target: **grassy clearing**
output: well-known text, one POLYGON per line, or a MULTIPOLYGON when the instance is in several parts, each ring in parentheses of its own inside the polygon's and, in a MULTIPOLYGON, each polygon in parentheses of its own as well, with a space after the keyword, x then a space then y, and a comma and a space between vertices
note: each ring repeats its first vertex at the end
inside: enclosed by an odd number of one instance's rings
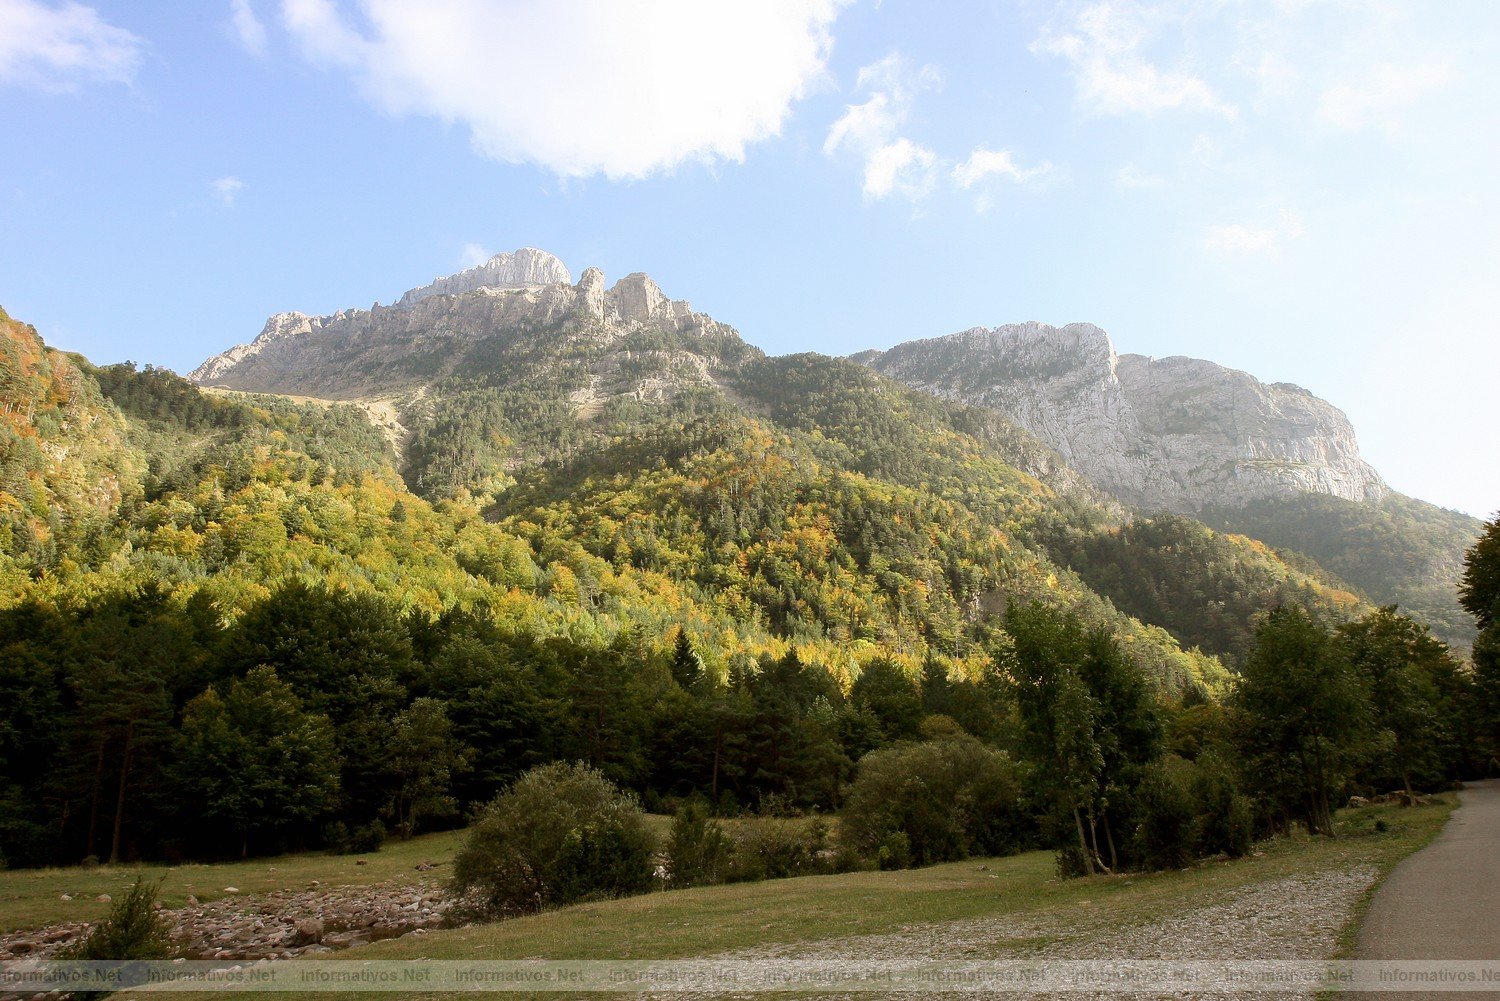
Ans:
MULTIPOLYGON (((335 857, 317 851, 230 863, 166 865, 154 864, 0 871, 0 931, 15 931, 66 922, 98 920, 107 913, 109 904, 95 900, 101 893, 117 897, 141 875, 150 880, 165 877, 160 899, 168 907, 182 907, 190 894, 205 903, 225 896, 224 887, 234 887, 243 894, 305 889, 313 879, 327 886, 364 885, 389 881, 417 881, 421 875, 447 880, 452 858, 463 841, 463 830, 422 835, 405 842, 392 839, 379 852, 335 857), (430 874, 418 874, 414 867, 423 861, 440 867, 430 874)), ((647 821, 660 842, 665 842, 672 818, 652 814, 647 821)), ((752 818, 722 822, 734 832, 776 822, 752 818)), ((792 822, 810 825, 810 819, 792 822)))
POLYGON ((1372 864, 1383 873, 1434 837, 1453 806, 1452 795, 1429 807, 1371 807, 1341 815, 1342 836, 1335 839, 1300 837, 1281 839, 1259 846, 1261 857, 1205 863, 1179 872, 1060 881, 1056 877, 1052 852, 1035 852, 1004 859, 972 860, 916 870, 809 877, 670 892, 578 905, 514 920, 377 943, 356 953, 359 959, 681 958, 780 942, 809 942, 848 935, 885 933, 907 925, 1075 907, 1108 907, 1119 922, 1146 922, 1203 902, 1226 889, 1337 867, 1372 864), (1377 818, 1388 825, 1386 833, 1373 830, 1377 818))
POLYGON ((313 879, 330 886, 363 885, 401 879, 417 880, 416 865, 424 861, 444 866, 433 875, 446 876, 447 865, 461 842, 462 832, 452 831, 414 837, 409 841, 390 840, 379 852, 359 855, 335 856, 314 852, 228 863, 167 865, 133 865, 20 870, 0 872, 0 930, 19 930, 72 921, 97 920, 107 913, 109 904, 95 901, 100 893, 117 897, 139 877, 165 880, 160 898, 167 907, 181 907, 192 894, 204 903, 225 896, 224 887, 234 887, 245 894, 304 889, 313 879), (62 901, 63 894, 71 895, 72 901, 62 901))

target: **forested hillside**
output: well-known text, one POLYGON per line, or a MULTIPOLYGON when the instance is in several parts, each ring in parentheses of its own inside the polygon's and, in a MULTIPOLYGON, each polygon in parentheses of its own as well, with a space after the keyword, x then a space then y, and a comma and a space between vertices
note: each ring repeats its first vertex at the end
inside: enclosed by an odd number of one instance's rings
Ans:
POLYGON ((1482 524, 1475 518, 1393 492, 1377 502, 1358 504, 1330 496, 1312 495, 1258 501, 1237 509, 1213 508, 1200 513, 1203 521, 1223 531, 1247 534, 1279 548, 1300 552, 1364 592, 1376 604, 1400 604, 1405 611, 1428 624, 1441 639, 1464 647, 1476 638, 1472 617, 1458 604, 1457 593, 1463 553, 1478 537, 1482 524))
POLYGON ((6 444, 0 460, 8 534, 0 560, 0 775, 0 846, 14 865, 110 857, 202 856, 369 843, 381 824, 401 832, 453 821, 535 763, 578 758, 654 801, 699 792, 724 810, 833 808, 861 754, 917 735, 928 716, 991 742, 1009 732, 996 651, 1007 649, 1006 610, 1044 606, 1117 643, 1163 705, 1216 697, 1243 645, 1242 626, 1280 601, 1304 605, 1326 622, 1360 611, 1350 596, 1280 562, 1271 551, 1194 526, 1171 560, 1037 441, 990 412, 938 401, 843 361, 810 355, 768 360, 719 336, 707 358, 681 337, 637 338, 619 355, 559 334, 566 358, 537 356, 524 389, 490 376, 437 383, 400 401, 409 433, 403 462, 360 407, 239 394, 207 395, 165 370, 99 367, 46 350, 28 327, 6 323, 6 444), (602 359, 626 383, 660 391, 574 394, 597 384, 586 368, 567 375, 566 357, 602 359), (1135 601, 1142 577, 1154 575, 1169 600, 1135 601), (1137 568, 1125 581, 1099 571, 1114 563, 1137 568))

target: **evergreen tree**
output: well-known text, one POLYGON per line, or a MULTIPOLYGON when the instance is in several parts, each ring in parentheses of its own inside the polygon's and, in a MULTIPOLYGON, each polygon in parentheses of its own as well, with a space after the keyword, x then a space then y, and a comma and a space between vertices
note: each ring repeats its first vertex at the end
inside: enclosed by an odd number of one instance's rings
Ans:
POLYGON ((298 824, 308 824, 337 805, 339 767, 332 730, 326 717, 307 712, 293 690, 269 667, 260 667, 231 682, 222 696, 212 687, 186 705, 176 749, 178 790, 198 818, 221 822, 237 834, 240 854, 248 856, 252 835, 275 833, 298 824))
POLYGON ((1333 834, 1332 803, 1360 754, 1368 750, 1369 702, 1359 676, 1329 635, 1297 607, 1282 607, 1272 612, 1257 630, 1256 645, 1248 659, 1233 701, 1239 717, 1239 743, 1248 782, 1258 790, 1275 817, 1299 817, 1314 834, 1333 834))
POLYGON ((423 817, 448 817, 457 813, 458 804, 451 791, 454 776, 468 770, 475 753, 456 738, 444 703, 434 698, 419 698, 394 718, 391 736, 391 766, 398 784, 391 810, 402 838, 411 838, 423 817))

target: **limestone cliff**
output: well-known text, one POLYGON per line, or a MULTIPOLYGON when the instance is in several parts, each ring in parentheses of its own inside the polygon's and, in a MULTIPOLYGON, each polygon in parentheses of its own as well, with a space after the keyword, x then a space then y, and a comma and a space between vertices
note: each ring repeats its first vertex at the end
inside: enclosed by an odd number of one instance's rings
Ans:
POLYGON ((297 312, 279 313, 268 319, 259 336, 205 361, 188 377, 199 384, 247 391, 346 399, 411 390, 453 376, 481 376, 493 382, 536 377, 544 369, 568 366, 582 406, 601 395, 631 393, 643 397, 664 395, 682 382, 713 382, 713 371, 724 358, 756 352, 729 327, 691 309, 687 302, 670 300, 646 274, 630 274, 608 289, 599 269, 587 269, 576 285, 561 262, 542 251, 523 250, 497 256, 485 265, 408 292, 395 306, 345 310, 320 318, 297 312), (576 378, 580 360, 588 374, 576 378))
POLYGON ((1194 512, 1211 505, 1237 506, 1265 498, 1301 493, 1326 494, 1358 502, 1378 500, 1387 490, 1377 473, 1361 459, 1352 426, 1340 410, 1303 389, 1287 384, 1266 384, 1245 373, 1196 359, 1118 355, 1106 332, 1090 324, 1071 324, 1061 328, 1035 323, 975 329, 946 337, 908 342, 884 352, 865 352, 854 359, 907 384, 940 396, 1002 411, 1058 451, 1073 467, 1106 490, 1142 508, 1194 512))

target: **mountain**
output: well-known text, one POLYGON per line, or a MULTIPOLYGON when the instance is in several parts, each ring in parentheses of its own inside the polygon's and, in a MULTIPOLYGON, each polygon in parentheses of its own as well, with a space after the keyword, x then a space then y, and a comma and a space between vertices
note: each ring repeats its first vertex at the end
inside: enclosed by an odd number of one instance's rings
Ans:
MULTIPOLYGON (((253 344, 236 347, 199 367, 194 379, 223 389, 358 401, 398 415, 401 470, 410 488, 430 500, 456 499, 511 527, 566 524, 573 538, 610 538, 593 552, 614 562, 624 558, 651 569, 680 546, 701 562, 727 541, 740 548, 762 534, 778 539, 795 520, 764 511, 767 496, 805 504, 777 491, 798 483, 834 526, 849 520, 839 506, 868 504, 841 491, 850 476, 955 506, 940 517, 1016 539, 1054 577, 1058 556, 1087 578, 1091 550, 1079 541, 1121 529, 1126 509, 1012 416, 909 389, 849 361, 811 354, 769 359, 731 328, 666 297, 649 277, 635 273, 610 286, 591 268, 574 285, 565 266, 539 251, 523 250, 403 296, 397 307, 344 311, 324 318, 280 313, 253 344), (738 516, 682 510, 672 492, 642 497, 641 485, 659 480, 659 457, 694 455, 704 439, 737 442, 731 462, 747 482, 761 482, 766 462, 776 467, 777 490, 755 487, 738 516), (779 446, 742 452, 756 438, 779 446)), ((1204 567, 1149 561, 1178 580, 1202 584, 1174 618, 1177 640, 1235 659, 1244 651, 1243 630, 1183 628, 1199 609, 1218 619, 1291 599, 1334 621, 1348 616, 1359 603, 1341 581, 1315 567, 1292 567, 1265 549, 1230 544, 1210 582, 1204 567), (1204 603, 1223 598, 1212 615, 1204 603)), ((963 618, 1037 592, 1021 573, 989 571, 956 587, 949 569, 944 629, 962 649, 963 618)), ((837 615, 825 604, 788 611, 785 582, 753 601, 777 630, 829 629, 837 615)), ((1161 609, 1131 593, 1132 582, 1096 573, 1093 594, 1121 608, 1161 609)), ((864 552, 871 529, 850 524, 834 533, 864 552)), ((826 568, 799 556, 797 573, 814 582, 826 578, 826 568)), ((854 559, 856 573, 869 572, 871 553, 854 559)), ((994 559, 977 553, 963 559, 979 566, 994 559)), ((675 480, 673 490, 693 496, 698 490, 675 480)), ((901 520, 935 518, 936 509, 901 520)), ((857 633, 838 625, 832 635, 857 633)))
POLYGON ((680 302, 670 301, 646 274, 630 274, 607 289, 602 273, 591 267, 574 286, 562 262, 540 251, 525 250, 495 256, 488 264, 404 293, 397 306, 347 310, 316 318, 292 311, 271 316, 256 339, 207 360, 188 376, 196 383, 248 391, 342 399, 395 394, 451 379, 564 386, 585 406, 599 396, 632 393, 643 398, 668 394, 681 383, 710 384, 721 363, 759 353, 728 327, 680 302), (630 337, 648 330, 650 338, 630 337))
POLYGON ((1378 500, 1388 491, 1376 471, 1361 459, 1352 427, 1343 412, 1293 384, 1264 384, 1250 375, 1201 360, 1120 355, 1103 329, 1082 323, 1059 327, 1031 323, 971 330, 941 338, 907 342, 884 352, 865 352, 854 359, 908 385, 951 399, 999 410, 1052 446, 1074 467, 1104 489, 1139 508, 1189 513, 1210 505, 1239 504, 1297 493, 1323 493, 1357 502, 1378 500))
POLYGON ((853 359, 910 386, 944 398, 997 410, 1038 437, 1092 482, 1137 509, 1192 514, 1222 531, 1245 534, 1307 555, 1381 604, 1397 602, 1432 625, 1444 638, 1464 644, 1472 639, 1472 623, 1458 606, 1456 591, 1463 553, 1479 534, 1480 521, 1392 492, 1360 454, 1354 430, 1343 412, 1297 385, 1266 384, 1248 374, 1195 358, 1119 355, 1105 331, 1085 322, 1057 328, 1036 322, 963 332, 856 355, 853 359))
MULTIPOLYGON (((262 336, 203 365, 194 384, 162 369, 96 365, 47 348, 34 330, 0 313, 0 853, 13 864, 48 864, 89 855, 175 857, 295 845, 335 818, 354 832, 398 801, 412 756, 392 751, 393 735, 446 723, 475 754, 474 772, 454 782, 456 807, 483 803, 534 762, 582 759, 646 796, 676 797, 707 789, 725 802, 831 809, 854 761, 869 750, 920 736, 923 713, 993 742, 1007 729, 996 669, 1006 658, 1008 609, 1040 604, 1115 642, 1169 705, 1224 693, 1268 610, 1294 604, 1324 626, 1347 622, 1371 606, 1317 561, 1189 516, 1139 516, 1007 413, 916 390, 854 361, 809 353, 772 358, 638 273, 610 285, 592 268, 578 278, 540 252, 521 251, 371 309, 273 317, 262 336), (225 769, 191 749, 229 702, 268 699, 333 742, 322 769, 331 798, 227 821, 193 789, 224 787, 225 769)), ((1350 572, 1402 559, 1435 537, 1406 531, 1424 509, 1404 509, 1385 524, 1342 522, 1350 572)), ((1283 531, 1278 510, 1237 509, 1283 531)))
POLYGON ((72 526, 94 525, 110 517, 124 500, 139 491, 147 464, 127 446, 127 423, 104 399, 96 383, 75 358, 46 347, 33 327, 14 320, 0 309, 0 552, 29 554, 41 558, 55 552, 59 535, 72 526))

